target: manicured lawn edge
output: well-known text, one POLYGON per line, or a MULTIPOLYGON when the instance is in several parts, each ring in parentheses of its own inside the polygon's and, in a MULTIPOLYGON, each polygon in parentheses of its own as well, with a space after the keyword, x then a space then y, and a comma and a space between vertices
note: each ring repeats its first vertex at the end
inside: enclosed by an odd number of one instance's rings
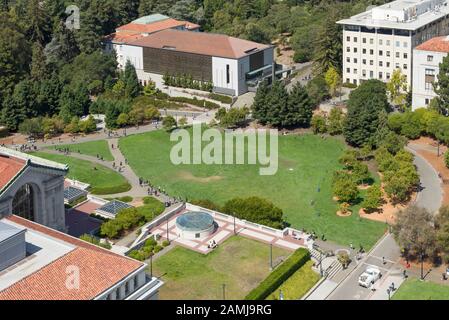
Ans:
POLYGON ((280 286, 302 266, 310 259, 310 254, 308 250, 303 248, 299 248, 284 262, 272 272, 270 273, 268 277, 264 280, 245 297, 245 300, 262 300, 266 298, 274 291, 280 286))

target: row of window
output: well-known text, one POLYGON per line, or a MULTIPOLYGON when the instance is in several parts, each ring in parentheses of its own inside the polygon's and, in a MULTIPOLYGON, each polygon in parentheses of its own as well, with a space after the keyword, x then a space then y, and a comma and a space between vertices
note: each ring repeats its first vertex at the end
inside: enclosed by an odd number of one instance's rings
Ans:
MULTIPOLYGON (((391 76, 390 72, 386 72, 385 75, 386 76, 385 79, 388 80, 392 77, 391 76)), ((378 79, 383 79, 384 72, 379 72, 378 75, 378 79)), ((367 70, 362 70, 362 77, 367 77, 367 70)), ((372 78, 374 77, 374 71, 370 70, 369 73, 369 77, 372 78)), ((353 69, 353 73, 356 74, 358 73, 358 71, 357 69, 353 69)), ((350 69, 348 67, 347 71, 348 75, 350 73, 350 69)), ((407 77, 405 74, 405 79, 407 79, 407 77)))
MULTIPOLYGON (((379 50, 378 54, 379 56, 383 56, 384 55, 384 51, 383 50, 379 50)), ((386 57, 391 57, 391 53, 390 51, 386 51, 385 54, 386 57)), ((396 58, 400 58, 401 57, 401 53, 400 52, 396 52, 395 55, 396 58)), ((408 59, 408 53, 403 53, 403 57, 404 59, 408 59)), ((374 50, 370 48, 369 53, 370 55, 374 55, 374 50)), ((362 49, 362 54, 367 54, 367 49, 363 48, 365 49, 362 49)), ((350 47, 346 47, 346 52, 350 53, 351 51, 350 47)), ((358 50, 355 46, 353 49, 354 54, 358 52, 358 50)))
MULTIPOLYGON (((396 48, 397 47, 401 47, 401 41, 395 41, 396 48)), ((385 44, 386 46, 390 46, 391 45, 391 41, 389 40, 385 40, 385 44)), ((379 45, 383 45, 384 43, 384 39, 379 39, 378 41, 379 45)), ((408 42, 405 42, 404 40, 403 45, 404 48, 408 48, 408 42)), ((351 37, 347 35, 346 40, 347 42, 351 42, 351 37)), ((367 38, 362 38, 362 43, 365 44, 367 43, 367 38)), ((372 38, 369 39, 369 44, 374 44, 374 39, 372 38)), ((358 42, 358 38, 357 37, 353 37, 353 42, 356 43, 358 42)))
MULTIPOLYGON (((391 64, 389 61, 385 62, 385 64, 384 65, 384 61, 378 61, 378 66, 381 67, 385 67, 389 68, 391 64)), ((403 64, 402 67, 405 70, 409 69, 407 64, 403 64)), ((367 65, 367 61, 366 59, 362 59, 362 63, 363 65, 367 65)), ((358 63, 358 59, 357 58, 353 58, 353 63, 356 64, 358 63)), ((373 66, 374 64, 374 60, 369 60, 369 65, 373 66)), ((398 68, 400 67, 400 63, 395 63, 395 67, 398 68)), ((351 63, 350 58, 347 58, 346 61, 347 63, 351 63)), ((349 68, 346 69, 349 70, 349 68)))

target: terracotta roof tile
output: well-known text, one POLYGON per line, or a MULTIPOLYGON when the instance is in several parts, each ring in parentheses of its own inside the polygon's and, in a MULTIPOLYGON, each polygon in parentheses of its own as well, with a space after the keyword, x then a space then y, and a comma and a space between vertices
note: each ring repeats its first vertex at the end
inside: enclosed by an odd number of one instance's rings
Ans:
POLYGON ((251 53, 268 48, 270 46, 225 35, 199 32, 195 32, 167 29, 128 43, 131 45, 154 48, 171 50, 211 56, 221 57, 234 59, 246 56, 251 53))
POLYGON ((0 156, 0 190, 4 188, 26 165, 26 161, 16 158, 12 157, 0 156))
POLYGON ((184 26, 186 23, 182 21, 178 21, 172 18, 164 20, 155 22, 148 24, 142 24, 130 23, 123 26, 118 27, 116 30, 117 33, 130 33, 128 32, 135 33, 135 32, 142 33, 152 33, 167 29, 169 29, 184 26))
POLYGON ((418 50, 427 51, 442 52, 449 53, 449 40, 448 36, 442 36, 440 37, 436 37, 429 40, 421 44, 414 49, 418 50))
POLYGON ((110 251, 33 222, 17 216, 12 215, 5 218, 11 221, 27 228, 76 246, 75 249, 32 274, 26 277, 0 292, 0 300, 13 300, 17 299, 36 300, 53 300, 57 299, 66 300, 81 300, 94 298, 121 280, 144 265, 144 264, 135 260, 114 253, 110 251), (67 266, 75 266, 79 267, 80 273, 80 285, 79 289, 68 289, 66 285, 67 271, 67 266))

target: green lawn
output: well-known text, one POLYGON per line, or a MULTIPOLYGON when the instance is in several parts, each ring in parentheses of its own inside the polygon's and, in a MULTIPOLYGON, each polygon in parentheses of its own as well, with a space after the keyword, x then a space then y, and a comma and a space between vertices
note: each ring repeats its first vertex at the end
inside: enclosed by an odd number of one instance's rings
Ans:
POLYGON ((361 244, 366 248, 370 248, 383 233, 385 224, 358 218, 357 210, 352 216, 343 218, 336 215, 337 205, 332 199, 331 180, 333 172, 340 167, 337 160, 345 149, 344 143, 334 138, 323 138, 313 135, 291 135, 279 137, 279 170, 274 176, 259 176, 259 165, 173 165, 170 160, 170 151, 175 142, 169 142, 169 134, 164 131, 156 131, 138 135, 133 135, 120 139, 120 147, 130 164, 138 175, 150 180, 153 185, 164 187, 170 195, 196 199, 209 199, 220 204, 234 197, 257 196, 267 198, 283 209, 285 218, 293 227, 313 230, 319 235, 324 233, 327 239, 346 245, 352 242, 356 246, 361 244))
POLYGON ((113 161, 114 159, 110 151, 107 141, 104 140, 94 141, 75 144, 61 145, 48 147, 48 149, 54 149, 68 148, 70 152, 78 153, 95 157, 98 155, 103 157, 107 161, 113 161))
MULTIPOLYGON (((165 283, 160 292, 160 298, 166 300, 191 299, 197 300, 212 299, 219 300, 223 298, 223 284, 225 284, 225 299, 243 299, 247 293, 259 284, 269 273, 269 245, 241 237, 232 237, 220 245, 217 249, 206 255, 181 247, 176 247, 153 262, 153 271, 156 276, 166 274, 162 278, 165 283)), ((277 260, 281 258, 286 259, 291 252, 273 246, 273 259, 277 260)))
POLYGON ((165 204, 153 197, 145 197, 143 206, 137 207, 137 210, 145 216, 146 221, 151 221, 156 217, 162 213, 163 213, 165 209, 165 204))
POLYGON ((83 160, 78 159, 68 156, 53 154, 42 152, 35 152, 33 155, 57 162, 67 164, 69 168, 68 178, 74 179, 91 185, 91 192, 94 194, 102 195, 119 193, 128 191, 131 189, 131 185, 127 182, 125 178, 116 172, 108 168, 98 164, 83 160))
POLYGON ((402 284, 392 298, 394 300, 449 300, 449 286, 445 285, 438 284, 426 281, 421 281, 418 279, 408 279, 402 284))
POLYGON ((305 264, 288 279, 277 289, 270 295, 268 296, 267 300, 279 300, 280 289, 282 291, 285 300, 298 300, 303 296, 319 281, 320 277, 317 273, 312 270, 313 262, 310 260, 305 264))

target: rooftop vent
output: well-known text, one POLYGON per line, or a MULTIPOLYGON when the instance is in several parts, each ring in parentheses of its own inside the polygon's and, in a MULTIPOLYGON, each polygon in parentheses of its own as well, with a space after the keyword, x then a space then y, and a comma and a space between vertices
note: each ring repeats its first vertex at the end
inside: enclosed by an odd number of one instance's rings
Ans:
POLYGON ((176 50, 176 47, 172 46, 167 46, 165 45, 161 47, 164 49, 172 50, 176 50))
POLYGON ((25 237, 26 229, 19 229, 15 227, 0 221, 0 271, 1 271, 13 265, 26 257, 26 244, 25 237))

